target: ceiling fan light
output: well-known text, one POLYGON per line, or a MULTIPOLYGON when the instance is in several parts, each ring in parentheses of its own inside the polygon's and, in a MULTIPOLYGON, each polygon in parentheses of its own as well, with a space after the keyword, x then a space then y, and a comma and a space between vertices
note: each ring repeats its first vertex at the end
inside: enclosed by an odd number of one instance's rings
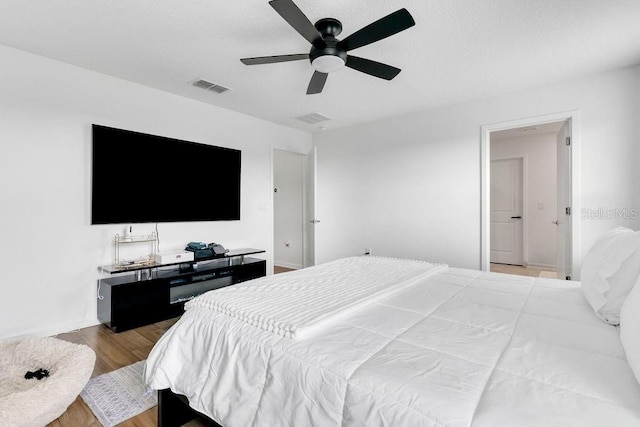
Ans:
POLYGON ((330 73, 339 70, 345 66, 345 61, 338 56, 330 55, 323 55, 316 58, 312 61, 312 67, 319 72, 326 73, 330 73))

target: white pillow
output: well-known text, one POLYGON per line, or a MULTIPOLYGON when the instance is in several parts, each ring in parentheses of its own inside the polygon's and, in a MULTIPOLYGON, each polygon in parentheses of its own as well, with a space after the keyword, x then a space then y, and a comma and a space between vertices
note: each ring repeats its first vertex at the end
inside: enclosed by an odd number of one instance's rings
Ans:
POLYGON ((630 293, 622 306, 620 318, 620 337, 628 362, 638 381, 640 384, 640 284, 636 283, 633 289, 630 293))
POLYGON ((596 314, 605 321, 614 325, 619 324, 621 307, 640 275, 640 233, 624 227, 615 227, 596 240, 586 255, 582 264, 580 280, 584 294, 596 314))

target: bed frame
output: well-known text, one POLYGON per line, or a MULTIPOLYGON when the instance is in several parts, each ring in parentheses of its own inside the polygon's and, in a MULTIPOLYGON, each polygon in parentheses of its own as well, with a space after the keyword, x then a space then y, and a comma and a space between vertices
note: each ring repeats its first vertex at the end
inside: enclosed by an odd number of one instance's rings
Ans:
POLYGON ((179 427, 192 420, 197 418, 210 427, 223 427, 205 415, 200 413, 189 406, 187 398, 185 396, 173 393, 170 389, 158 390, 158 427, 179 427))

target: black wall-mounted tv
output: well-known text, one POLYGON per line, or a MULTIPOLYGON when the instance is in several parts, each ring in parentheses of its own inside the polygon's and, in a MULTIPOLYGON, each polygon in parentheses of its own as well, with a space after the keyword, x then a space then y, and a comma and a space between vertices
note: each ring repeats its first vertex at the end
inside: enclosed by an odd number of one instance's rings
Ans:
POLYGON ((114 224, 240 220, 240 208, 241 150, 220 147, 92 124, 92 163, 91 224, 114 224))

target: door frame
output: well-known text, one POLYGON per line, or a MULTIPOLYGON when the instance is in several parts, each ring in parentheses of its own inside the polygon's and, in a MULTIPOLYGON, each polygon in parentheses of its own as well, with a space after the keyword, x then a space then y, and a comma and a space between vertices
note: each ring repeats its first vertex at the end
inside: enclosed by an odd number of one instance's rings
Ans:
POLYGON ((269 232, 268 241, 269 252, 267 258, 267 275, 273 274, 275 263, 275 204, 274 195, 275 175, 274 171, 275 165, 275 150, 284 151, 297 154, 303 156, 302 163, 302 195, 303 225, 302 246, 303 266, 306 266, 308 238, 306 225, 308 220, 307 215, 307 187, 308 183, 307 172, 307 161, 309 152, 293 149, 272 144, 270 148, 270 165, 269 169, 270 173, 269 185, 270 199, 270 206, 268 210, 269 214, 269 232))
POLYGON ((480 248, 480 269, 484 271, 490 271, 490 160, 490 136, 491 132, 568 120, 571 120, 571 185, 572 189, 571 202, 573 216, 571 229, 572 233, 571 239, 572 251, 571 255, 572 261, 572 272, 574 280, 579 280, 579 275, 581 262, 580 229, 580 222, 577 215, 581 210, 579 189, 580 185, 580 158, 579 153, 580 131, 580 113, 577 109, 569 111, 491 124, 481 126, 481 162, 480 169, 481 177, 480 248))
POLYGON ((303 264, 304 268, 316 265, 317 255, 317 205, 318 207, 317 198, 317 170, 318 172, 317 163, 318 155, 317 146, 313 145, 305 156, 303 168, 303 194, 304 200, 303 204, 304 214, 304 226, 303 235, 304 241, 303 264), (308 237, 313 229, 313 238, 308 237), (310 204, 312 204, 311 213, 309 208, 310 204), (310 260, 310 252, 312 255, 310 260))
MULTIPOLYGON (((521 213, 522 217, 521 221, 522 229, 522 260, 525 267, 528 265, 528 233, 527 231, 528 211, 526 202, 528 197, 528 169, 527 160, 528 162, 527 153, 520 156, 498 157, 489 160, 489 175, 490 177, 491 161, 510 160, 514 160, 518 159, 521 161, 522 169, 522 175, 521 179, 522 187, 521 191, 522 197, 522 202, 521 213)), ((490 261, 490 234, 489 235, 489 263, 490 261)), ((489 217, 491 211, 490 198, 489 200, 489 217)), ((490 187, 490 179, 488 184, 490 187)), ((487 230, 490 233, 490 229, 487 230)))

